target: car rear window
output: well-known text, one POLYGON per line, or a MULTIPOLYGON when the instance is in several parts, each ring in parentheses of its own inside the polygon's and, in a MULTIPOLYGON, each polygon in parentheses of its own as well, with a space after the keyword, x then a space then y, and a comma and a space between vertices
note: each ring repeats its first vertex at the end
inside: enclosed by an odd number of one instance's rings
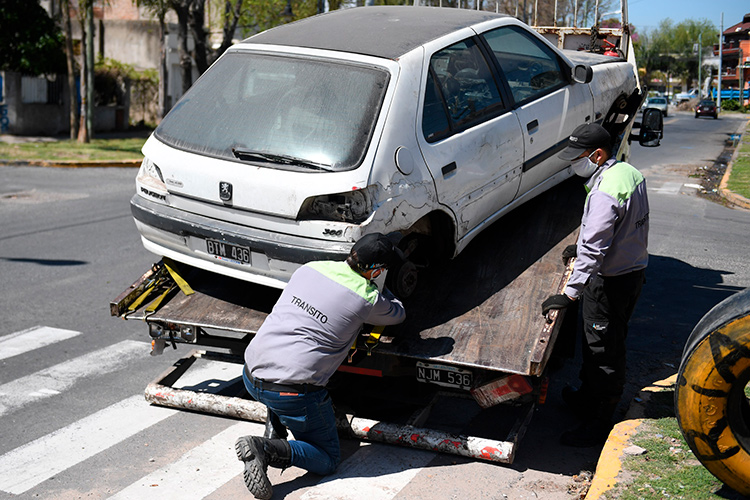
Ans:
MULTIPOLYGON (((379 68, 320 59, 260 54, 236 51, 225 54, 195 83, 164 119, 155 131, 156 137, 175 148, 240 162, 231 151, 236 149, 297 158, 329 167, 332 171, 353 169, 362 161, 380 110, 389 78, 388 71, 379 68)), ((303 165, 269 163, 263 166, 287 169, 306 169, 303 165)))

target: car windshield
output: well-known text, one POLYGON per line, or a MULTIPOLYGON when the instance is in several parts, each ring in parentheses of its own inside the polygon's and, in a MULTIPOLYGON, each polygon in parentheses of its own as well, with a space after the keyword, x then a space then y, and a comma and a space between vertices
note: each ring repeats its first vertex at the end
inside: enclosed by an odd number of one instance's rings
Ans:
POLYGON ((650 104, 666 104, 666 98, 651 98, 649 101, 650 104))
POLYGON ((275 168, 302 170, 346 170, 354 168, 362 161, 380 109, 389 77, 388 72, 378 68, 319 59, 255 54, 237 51, 225 54, 193 86, 162 121, 154 133, 158 139, 177 148, 239 162, 250 162, 275 168))

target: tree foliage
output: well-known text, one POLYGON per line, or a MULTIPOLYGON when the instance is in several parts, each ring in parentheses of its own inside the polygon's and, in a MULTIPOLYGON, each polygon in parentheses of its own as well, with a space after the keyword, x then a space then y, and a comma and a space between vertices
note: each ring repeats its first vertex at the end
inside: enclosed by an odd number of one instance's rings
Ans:
POLYGON ((37 1, 29 0, 3 0, 0 4, 0 69, 15 71, 32 75, 60 73, 66 73, 66 62, 63 49, 64 43, 64 38, 59 28, 43 7, 37 1))
POLYGON ((658 71, 690 81, 697 79, 698 75, 699 55, 694 49, 699 40, 700 35, 702 48, 712 47, 718 40, 718 30, 709 20, 686 20, 676 24, 669 18, 662 21, 657 29, 641 34, 635 46, 637 60, 639 65, 645 69, 646 81, 649 81, 653 72, 658 71))

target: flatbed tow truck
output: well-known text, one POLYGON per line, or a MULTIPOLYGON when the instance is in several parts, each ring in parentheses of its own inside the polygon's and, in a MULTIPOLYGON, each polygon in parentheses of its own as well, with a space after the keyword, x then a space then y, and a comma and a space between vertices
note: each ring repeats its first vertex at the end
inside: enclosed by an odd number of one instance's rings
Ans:
MULTIPOLYGON (((536 406, 545 396, 545 370, 564 317, 555 310, 547 319, 541 315, 541 302, 550 294, 561 292, 571 268, 561 261, 561 249, 575 241, 585 194, 580 182, 573 178, 509 214, 478 238, 460 257, 424 276, 415 294, 406 301, 407 319, 404 324, 385 329, 380 336, 364 333, 338 371, 372 377, 405 376, 423 383, 425 390, 440 387, 433 397, 461 394, 474 398, 482 408, 504 403, 515 417, 504 440, 462 436, 421 428, 433 400, 406 422, 388 423, 352 415, 341 416, 338 429, 346 436, 446 452, 510 464, 536 406)), ((153 355, 170 345, 184 344, 221 349, 224 353, 194 350, 146 388, 146 399, 151 403, 264 422, 266 409, 252 400, 170 387, 199 358, 241 363, 243 350, 273 306, 280 291, 182 266, 180 273, 193 293, 187 295, 175 283, 162 261, 147 272, 110 304, 112 316, 146 321, 153 341, 153 355), (160 281, 145 301, 135 302, 149 287, 160 281)))
MULTIPOLYGON (((338 425, 341 435, 449 453, 496 462, 511 463, 536 406, 546 397, 546 369, 564 321, 564 311, 552 311, 546 318, 541 315, 541 302, 550 295, 561 292, 572 269, 572 260, 565 264, 560 260, 563 247, 576 241, 585 194, 580 181, 573 178, 520 206, 485 230, 454 261, 419 272, 419 288, 405 303, 407 315, 406 323, 377 332, 363 332, 338 373, 359 380, 408 380, 418 385, 420 395, 429 395, 408 418, 385 422, 358 414, 356 410, 341 411, 338 425), (509 417, 502 427, 503 439, 458 435, 423 427, 437 398, 448 395, 470 397, 483 409, 501 404, 509 417)), ((146 399, 155 404, 263 422, 267 419, 265 406, 249 399, 243 387, 234 395, 175 388, 176 382, 199 358, 237 363, 237 386, 242 386, 240 375, 243 351, 280 295, 277 290, 182 266, 178 273, 175 264, 165 259, 152 267, 110 304, 111 314, 124 319, 145 321, 152 339, 152 354, 160 354, 167 345, 185 344, 224 351, 194 350, 146 387, 146 399)), ((618 47, 614 55, 632 61, 633 53, 628 30, 539 27, 538 31, 562 48, 581 49, 585 46, 601 53, 608 47, 618 47)), ((626 159, 638 102, 623 102, 603 122, 622 141, 617 158, 626 159)), ((338 406, 335 376, 329 385, 334 403, 338 406)), ((622 17, 627 27, 624 3, 622 17)))

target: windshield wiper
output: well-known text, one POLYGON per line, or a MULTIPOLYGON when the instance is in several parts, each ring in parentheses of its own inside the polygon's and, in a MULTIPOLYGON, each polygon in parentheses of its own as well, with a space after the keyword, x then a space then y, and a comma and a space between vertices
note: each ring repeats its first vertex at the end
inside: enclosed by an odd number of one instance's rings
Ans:
POLYGON ((232 148, 232 152, 236 158, 245 161, 257 160, 279 164, 288 165, 296 165, 330 172, 334 171, 330 165, 320 163, 289 155, 278 154, 241 148, 232 148))

